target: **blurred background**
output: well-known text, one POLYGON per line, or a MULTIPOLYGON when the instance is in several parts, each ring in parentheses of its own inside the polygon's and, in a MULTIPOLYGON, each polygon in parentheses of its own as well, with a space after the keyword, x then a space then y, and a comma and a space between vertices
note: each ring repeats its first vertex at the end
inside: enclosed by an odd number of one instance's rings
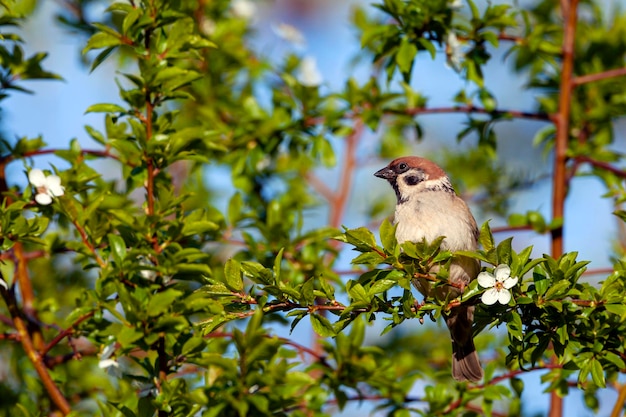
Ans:
MULTIPOLYGON (((119 103, 118 89, 115 83, 116 60, 106 62, 91 73, 80 52, 86 40, 84 36, 58 24, 56 17, 66 11, 62 0, 37 2, 34 14, 20 30, 27 55, 40 51, 50 51, 44 67, 64 77, 64 81, 34 81, 26 84, 35 94, 14 93, 0 113, 0 128, 5 139, 42 136, 51 148, 67 147, 71 139, 77 138, 85 149, 99 147, 85 134, 84 125, 103 128, 102 114, 85 114, 86 108, 96 102, 119 103)), ((367 59, 359 59, 360 39, 350 20, 355 6, 374 12, 369 1, 349 0, 278 0, 233 2, 234 12, 245 14, 254 30, 248 41, 259 55, 279 63, 290 53, 314 58, 322 80, 322 92, 341 90, 350 76, 364 82, 371 74, 373 69, 367 59)), ((573 180, 568 204, 566 210, 565 251, 579 251, 579 259, 591 261, 590 271, 611 267, 613 245, 619 244, 620 231, 611 200, 600 198, 606 190, 597 178, 581 176, 573 180)), ((511 173, 527 180, 529 184, 512 195, 509 212, 537 211, 550 219, 550 187, 551 157, 528 145, 546 123, 537 121, 516 121, 497 124, 498 155, 511 173)), ((349 228, 370 225, 369 210, 375 202, 384 201, 391 216, 395 197, 386 183, 373 177, 373 172, 390 162, 375 157, 378 142, 385 131, 367 131, 358 151, 358 170, 342 224, 349 228)), ((463 114, 418 115, 424 134, 423 138, 407 137, 412 153, 444 162, 447 151, 464 152, 476 144, 471 136, 458 143, 456 137, 467 119, 463 114)), ((412 87, 428 97, 430 107, 447 107, 463 83, 458 74, 445 64, 445 54, 438 54, 436 60, 421 54, 414 70, 412 87)), ((523 89, 523 77, 518 77, 500 51, 493 51, 494 56, 486 70, 485 79, 497 98, 499 107, 523 111, 535 111, 536 103, 532 93, 523 89)), ((524 411, 527 416, 546 414, 548 397, 542 391, 539 372, 525 374, 524 411)), ((417 330, 414 337, 427 334, 425 328, 407 323, 381 338, 382 322, 368 329, 368 344, 383 344, 417 330)), ((219 168, 207 167, 205 175, 210 186, 225 206, 233 191, 229 176, 219 168)), ((533 245, 535 257, 549 252, 549 236, 525 231, 514 233, 513 248, 518 249, 533 245)), ((581 394, 575 390, 567 399, 564 416, 591 416, 581 405, 581 394)), ((24 166, 14 162, 8 169, 9 182, 21 187, 27 184, 24 166)), ((485 214, 475 207, 474 211, 479 225, 490 218, 492 229, 507 225, 506 215, 485 214)), ((370 414, 372 405, 354 403, 337 416, 354 416, 370 414)), ((314 226, 328 221, 326 209, 321 206, 309 212, 306 221, 314 226)), ((52 156, 39 156, 34 161, 34 167, 46 169, 52 164, 63 170, 63 161, 52 156)), ((318 171, 319 178, 334 188, 340 167, 318 171)), ((605 389, 606 403, 601 399, 601 415, 608 415, 616 395, 605 389)), ((624 132, 625 121, 616 123, 617 147, 625 152, 624 132)), ((312 330, 303 323, 295 329, 299 340, 312 340, 312 330)), ((105 177, 117 175, 118 169, 108 171, 107 163, 99 161, 94 164, 105 177)), ((608 10, 626 7, 625 0, 606 0, 608 10)), ((103 11, 105 2, 93 2, 92 17, 103 11)), ((443 337, 446 331, 442 325, 426 324, 443 337)), ((511 231, 495 234, 497 242, 513 235, 511 231)), ((335 142, 339 162, 343 144, 335 142)), ((346 270, 352 255, 348 253, 343 256, 346 270)), ((288 329, 278 328, 275 332, 288 337, 288 329)), ((481 196, 466 194, 470 203, 481 196)), ((417 386, 415 396, 424 387, 417 386)), ((602 279, 601 274, 588 279, 602 279)), ((489 353, 478 349, 488 358, 489 353)))

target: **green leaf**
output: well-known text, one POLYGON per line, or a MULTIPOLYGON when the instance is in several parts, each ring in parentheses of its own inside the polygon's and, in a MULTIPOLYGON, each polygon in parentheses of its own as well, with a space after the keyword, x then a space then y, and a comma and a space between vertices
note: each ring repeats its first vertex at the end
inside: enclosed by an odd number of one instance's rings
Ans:
POLYGON ((489 226, 489 220, 483 223, 480 230, 479 242, 483 249, 487 252, 494 250, 495 246, 494 239, 489 226))
POLYGON ((396 55, 395 60, 397 64, 400 71, 404 74, 408 74, 411 70, 414 59, 417 53, 417 47, 406 37, 404 37, 401 42, 400 46, 396 55))
POLYGON ((169 307, 178 299, 184 294, 183 292, 172 288, 169 288, 164 291, 158 293, 153 296, 148 303, 146 310, 149 316, 154 317, 159 316, 164 313, 168 311, 169 307))
POLYGON ((357 302, 368 303, 370 302, 370 298, 362 285, 354 281, 350 281, 347 287, 348 294, 357 302))
POLYGON ((387 291, 397 285, 397 281, 388 279, 384 279, 376 281, 370 288, 368 292, 368 296, 371 297, 377 294, 387 291))
POLYGON ((546 292, 550 285, 550 281, 546 275, 545 275, 541 269, 536 268, 533 274, 533 281, 538 295, 541 296, 546 292))
POLYGON ((332 325, 329 320, 322 316, 314 313, 309 315, 312 327, 316 333, 322 337, 335 337, 336 333, 332 325))
POLYGON ((99 65, 103 63, 106 59, 117 47, 118 46, 113 46, 105 49, 97 55, 92 64, 90 68, 90 72, 93 72, 99 65))
POLYGON ((280 281, 280 277, 282 268, 282 263, 284 248, 281 248, 275 258, 273 267, 274 277, 276 281, 280 281))
POLYGON ((437 52, 435 44, 431 41, 425 38, 421 37, 417 39, 418 43, 426 50, 430 53, 432 59, 435 59, 436 57, 437 52))
POLYGON ((243 291, 243 280, 241 270, 241 264, 235 258, 231 258, 227 260, 224 268, 225 282, 226 286, 230 289, 234 291, 243 291))
POLYGON ((127 109, 125 109, 119 105, 115 104, 105 103, 101 103, 95 104, 86 109, 85 114, 90 113, 96 113, 100 112, 111 113, 125 113, 127 109))
POLYGON ((545 294, 544 298, 547 300, 558 298, 563 296, 567 291, 570 286, 570 282, 566 280, 562 280, 552 285, 545 294))
POLYGON ((89 51, 93 49, 97 49, 117 46, 122 45, 121 36, 116 36, 112 34, 108 33, 101 32, 93 35, 88 41, 82 52, 84 54, 89 51))
POLYGON ((364 227, 361 227, 356 229, 347 229, 343 235, 338 237, 338 239, 353 245, 355 249, 364 252, 369 252, 377 247, 375 238, 371 231, 364 227))
POLYGON ((108 234, 107 236, 109 243, 111 251, 111 256, 112 254, 114 260, 118 266, 121 266, 123 261, 126 256, 126 244, 124 240, 118 235, 112 234, 108 234))
POLYGON ((523 339, 523 328, 521 318, 519 314, 515 311, 511 311, 509 317, 507 324, 507 328, 510 336, 520 341, 524 340, 523 339))
POLYGON ((381 224, 379 231, 381 242, 385 250, 389 253, 393 253, 396 245, 397 245, 397 241, 395 236, 396 226, 392 224, 390 220, 386 218, 381 224))
POLYGON ((622 304, 606 304, 603 306, 607 309, 606 310, 613 314, 620 316, 620 320, 623 321, 626 319, 626 305, 622 304))
POLYGON ((604 371, 600 362, 596 359, 592 357, 590 367, 590 371, 593 381, 597 386, 601 388, 605 388, 606 386, 604 371))
POLYGON ((237 192, 231 198, 228 205, 228 219, 231 225, 235 226, 240 218, 241 220, 242 214, 243 200, 241 194, 237 192))
POLYGON ((498 264, 505 264, 509 265, 511 263, 512 241, 513 237, 511 237, 504 240, 498 245, 496 250, 498 262, 498 264))
POLYGON ((216 223, 205 220, 200 221, 184 222, 183 227, 181 231, 182 236, 202 235, 203 234, 217 230, 219 227, 216 223))
POLYGON ((365 252, 367 253, 362 253, 352 260, 351 263, 355 265, 361 264, 375 266, 383 262, 385 258, 377 252, 365 252))

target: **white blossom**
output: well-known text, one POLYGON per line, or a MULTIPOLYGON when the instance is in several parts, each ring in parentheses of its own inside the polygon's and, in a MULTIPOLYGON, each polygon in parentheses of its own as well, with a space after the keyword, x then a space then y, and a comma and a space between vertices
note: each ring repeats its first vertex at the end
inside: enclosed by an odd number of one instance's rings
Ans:
POLYGON ((518 281, 518 277, 510 277, 511 271, 510 266, 503 264, 496 266, 493 274, 486 272, 482 272, 478 275, 477 279, 480 286, 487 289, 482 295, 481 299, 484 304, 488 305, 492 305, 498 302, 505 305, 508 304, 512 297, 509 289, 516 285, 518 281))
POLYGON ((100 355, 100 360, 98 364, 99 368, 103 369, 114 368, 118 368, 119 364, 116 360, 111 358, 116 349, 116 343, 114 342, 106 346, 102 351, 100 355))
POLYGON ((139 272, 140 277, 145 280, 154 282, 157 276, 157 272, 154 270, 155 264, 143 255, 138 255, 138 263, 139 265, 147 267, 146 269, 141 269, 139 272))
POLYGON ((103 369, 107 369, 112 367, 117 368, 119 367, 119 365, 117 361, 113 359, 103 359, 105 360, 100 360, 98 364, 99 368, 103 369))
POLYGON ((317 63, 315 58, 311 56, 306 56, 308 57, 303 58, 301 62, 296 75, 298 82, 302 85, 306 87, 317 87, 323 82, 323 78, 317 66, 317 63))
POLYGON ((62 186, 60 177, 53 175, 46 176, 42 170, 38 169, 32 169, 28 175, 29 182, 36 188, 37 193, 34 200, 39 204, 44 205, 50 205, 53 197, 58 197, 64 195, 64 187, 62 186))
POLYGON ((280 23, 278 24, 272 25, 272 29, 276 35, 285 40, 297 46, 301 47, 305 47, 306 41, 304 35, 295 27, 289 24, 285 23, 280 23))
POLYGON ((212 36, 215 32, 217 27, 215 21, 207 18, 202 18, 199 25, 199 29, 200 29, 202 33, 208 36, 212 36))
POLYGON ((451 31, 447 33, 446 40, 447 47, 446 48, 447 64, 451 67, 456 71, 459 71, 461 67, 462 61, 465 55, 461 48, 462 44, 461 43, 454 32, 451 31))
POLYGON ((231 5, 231 9, 234 16, 247 20, 252 19, 255 15, 257 11, 257 7, 252 1, 246 0, 234 0, 231 5))
POLYGON ((463 7, 463 1, 461 0, 452 0, 449 5, 450 8, 453 9, 459 9, 463 7))

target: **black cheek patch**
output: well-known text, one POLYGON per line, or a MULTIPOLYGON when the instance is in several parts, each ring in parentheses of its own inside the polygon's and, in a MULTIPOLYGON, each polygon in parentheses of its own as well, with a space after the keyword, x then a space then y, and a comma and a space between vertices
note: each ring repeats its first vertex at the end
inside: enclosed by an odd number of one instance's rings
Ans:
POLYGON ((415 175, 410 175, 406 177, 405 176, 404 180, 407 185, 412 186, 413 186, 421 182, 421 178, 415 175))

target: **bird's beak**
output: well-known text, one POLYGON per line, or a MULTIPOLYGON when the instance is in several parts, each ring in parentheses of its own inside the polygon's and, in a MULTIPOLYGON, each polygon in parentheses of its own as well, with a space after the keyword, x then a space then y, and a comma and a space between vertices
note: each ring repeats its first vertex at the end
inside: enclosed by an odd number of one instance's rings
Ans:
POLYGON ((373 174, 377 177, 389 180, 395 177, 396 175, 394 171, 388 167, 386 167, 382 169, 373 174))

